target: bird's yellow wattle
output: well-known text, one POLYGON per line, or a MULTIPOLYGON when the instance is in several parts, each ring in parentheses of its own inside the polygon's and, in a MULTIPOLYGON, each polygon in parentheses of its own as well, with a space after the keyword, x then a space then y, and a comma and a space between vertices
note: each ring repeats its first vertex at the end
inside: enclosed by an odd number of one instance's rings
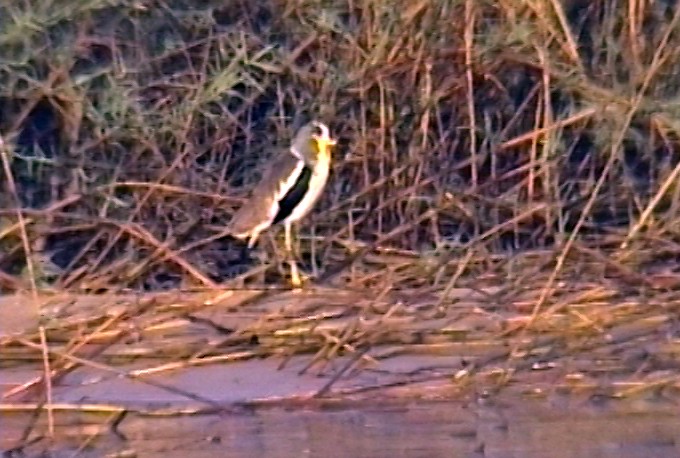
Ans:
POLYGON ((330 157, 331 153, 331 149, 336 143, 335 139, 320 138, 316 139, 316 146, 320 157, 330 157))

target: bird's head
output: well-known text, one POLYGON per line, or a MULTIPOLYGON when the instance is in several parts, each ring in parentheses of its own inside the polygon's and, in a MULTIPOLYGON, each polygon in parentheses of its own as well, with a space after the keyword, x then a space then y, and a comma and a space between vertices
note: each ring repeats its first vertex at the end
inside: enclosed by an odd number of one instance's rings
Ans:
POLYGON ((325 158, 330 159, 331 149, 337 142, 330 135, 330 131, 327 125, 317 121, 312 121, 300 129, 296 135, 292 147, 293 153, 297 155, 307 162, 314 162, 321 158, 325 158))

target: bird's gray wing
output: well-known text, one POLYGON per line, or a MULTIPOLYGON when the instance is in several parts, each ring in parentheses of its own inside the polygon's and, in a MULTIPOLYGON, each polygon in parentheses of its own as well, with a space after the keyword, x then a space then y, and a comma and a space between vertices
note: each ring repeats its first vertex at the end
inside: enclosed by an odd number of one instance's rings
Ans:
POLYGON ((265 170, 260 181, 253 189, 249 198, 235 214, 229 223, 228 229, 231 234, 237 237, 248 237, 254 230, 258 233, 270 226, 278 210, 278 200, 293 186, 296 176, 292 175, 301 171, 300 160, 287 151, 275 157, 265 170))

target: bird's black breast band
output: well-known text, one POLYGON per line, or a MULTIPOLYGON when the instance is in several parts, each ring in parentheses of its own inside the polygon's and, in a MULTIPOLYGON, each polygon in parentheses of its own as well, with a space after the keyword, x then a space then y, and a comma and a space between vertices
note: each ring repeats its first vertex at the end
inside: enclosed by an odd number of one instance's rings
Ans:
POLYGON ((312 170, 309 166, 305 165, 301 170, 294 184, 288 191, 279 201, 279 209, 274 219, 272 224, 276 224, 282 221, 290 215, 298 204, 300 203, 309 190, 309 186, 312 175, 312 170))

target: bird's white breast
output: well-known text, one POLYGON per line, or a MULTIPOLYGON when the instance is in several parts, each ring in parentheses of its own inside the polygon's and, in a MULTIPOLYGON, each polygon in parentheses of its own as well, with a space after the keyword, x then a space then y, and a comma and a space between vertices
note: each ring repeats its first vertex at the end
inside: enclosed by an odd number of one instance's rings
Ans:
POLYGON ((323 191, 329 176, 330 164, 330 154, 320 154, 316 162, 310 179, 308 191, 300 202, 291 213, 284 221, 287 222, 295 222, 306 216, 318 200, 323 191))

